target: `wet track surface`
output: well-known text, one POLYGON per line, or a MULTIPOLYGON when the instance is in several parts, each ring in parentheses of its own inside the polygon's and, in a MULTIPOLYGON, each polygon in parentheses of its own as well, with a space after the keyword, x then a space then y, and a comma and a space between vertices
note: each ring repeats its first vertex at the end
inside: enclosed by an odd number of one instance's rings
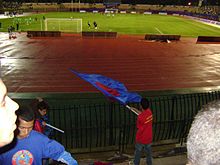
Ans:
POLYGON ((218 88, 220 85, 220 44, 196 44, 196 39, 188 38, 181 38, 181 41, 169 43, 155 42, 147 42, 143 40, 144 36, 120 36, 116 39, 83 39, 79 36, 73 35, 66 35, 61 37, 47 38, 27 38, 25 33, 17 34, 17 38, 9 40, 7 33, 0 33, 1 76, 7 85, 9 92, 71 92, 75 93, 82 92, 97 92, 97 90, 90 85, 71 73, 67 68, 71 68, 79 72, 101 74, 112 78, 122 82, 132 91, 166 90, 173 89, 203 87, 218 88))

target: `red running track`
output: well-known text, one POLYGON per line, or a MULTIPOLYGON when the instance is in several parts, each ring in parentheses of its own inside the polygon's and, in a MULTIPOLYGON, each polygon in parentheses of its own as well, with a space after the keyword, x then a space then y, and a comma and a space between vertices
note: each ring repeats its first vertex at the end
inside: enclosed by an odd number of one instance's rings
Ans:
POLYGON ((97 92, 97 90, 87 83, 71 73, 67 68, 72 68, 78 72, 102 74, 116 80, 120 81, 125 84, 130 91, 168 90, 185 88, 204 87, 216 87, 220 86, 220 44, 196 44, 196 39, 188 38, 184 38, 177 42, 168 43, 150 42, 143 40, 144 36, 128 36, 122 35, 115 39, 82 39, 81 37, 68 35, 57 38, 37 38, 33 39, 27 38, 25 33, 18 34, 17 39, 9 40, 7 33, 0 33, 1 76, 7 85, 9 92, 70 92, 74 93, 83 92, 97 92))

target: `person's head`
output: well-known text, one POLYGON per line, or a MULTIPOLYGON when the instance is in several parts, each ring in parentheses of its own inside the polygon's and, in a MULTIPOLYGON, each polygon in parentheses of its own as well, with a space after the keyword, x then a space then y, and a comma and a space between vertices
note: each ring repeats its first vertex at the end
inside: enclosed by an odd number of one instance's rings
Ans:
POLYGON ((1 147, 8 144, 13 140, 14 136, 14 131, 16 128, 16 124, 15 124, 17 116, 15 115, 15 111, 19 108, 18 104, 12 100, 7 96, 7 90, 5 85, 1 79, 0 80, 0 147, 1 147))
POLYGON ((142 110, 145 110, 149 108, 149 103, 148 99, 144 98, 142 98, 140 103, 142 110))
POLYGON ((201 109, 195 117, 195 118, 190 129, 187 139, 187 150, 188 164, 191 165, 220 165, 220 156, 219 158, 220 152, 220 101, 215 101, 208 104, 201 109))
POLYGON ((49 108, 48 104, 44 101, 42 100, 43 101, 39 101, 37 105, 37 111, 40 116, 45 116, 46 115, 49 108))
POLYGON ((32 130, 34 125, 35 116, 33 111, 30 107, 26 106, 21 106, 17 112, 16 113, 18 118, 17 122, 18 132, 19 130, 17 137, 20 139, 26 138, 32 130))

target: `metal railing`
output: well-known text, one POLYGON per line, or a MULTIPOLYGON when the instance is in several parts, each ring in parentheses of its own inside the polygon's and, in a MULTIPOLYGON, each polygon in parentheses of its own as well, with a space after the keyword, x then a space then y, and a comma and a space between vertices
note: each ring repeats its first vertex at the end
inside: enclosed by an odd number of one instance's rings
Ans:
MULTIPOLYGON (((78 152, 86 151, 87 152, 92 152, 99 149, 103 150, 103 148, 108 149, 108 147, 114 146, 120 149, 126 147, 127 145, 134 144, 135 140, 136 124, 136 115, 124 106, 116 103, 105 103, 101 102, 91 104, 87 103, 83 104, 52 106, 49 114, 53 125, 57 126, 65 130, 65 134, 61 134, 55 131, 54 137, 69 149, 78 152)), ((153 98, 149 98, 153 115, 153 141, 157 142, 165 140, 176 140, 181 143, 185 141, 192 121, 194 117, 201 108, 201 106, 213 100, 218 99, 220 95, 219 92, 211 92, 207 93, 188 94, 180 95, 174 95, 160 96, 153 98)), ((133 106, 138 107, 135 103, 133 106)))

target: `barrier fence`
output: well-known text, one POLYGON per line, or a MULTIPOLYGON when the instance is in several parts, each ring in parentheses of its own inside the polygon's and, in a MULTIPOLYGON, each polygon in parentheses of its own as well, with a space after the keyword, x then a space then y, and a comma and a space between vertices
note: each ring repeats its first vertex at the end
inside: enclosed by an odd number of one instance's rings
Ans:
POLYGON ((27 37, 61 37, 61 31, 27 31, 27 37))
POLYGON ((117 38, 117 32, 88 32, 84 31, 83 33, 82 31, 82 37, 85 38, 117 38))
POLYGON ((165 40, 163 41, 168 40, 172 40, 179 41, 181 36, 179 35, 167 35, 161 34, 163 35, 151 34, 146 34, 145 36, 145 40, 165 40))
MULTIPOLYGON (((65 99, 53 98, 48 96, 47 100, 50 105, 49 115, 51 122, 50 124, 55 126, 65 131, 64 134, 54 131, 53 137, 60 142, 70 151, 75 153, 80 152, 90 152, 108 150, 113 150, 117 149, 122 150, 128 146, 133 145, 135 141, 136 125, 136 115, 124 106, 117 103, 113 103, 100 99, 93 99, 93 102, 89 102, 92 98, 85 100, 76 101, 78 100, 73 98, 65 99)), ((192 121, 194 117, 201 108, 201 106, 215 99, 219 99, 220 95, 219 90, 214 92, 210 92, 189 94, 175 94, 159 96, 147 97, 150 101, 150 106, 153 113, 153 138, 154 144, 161 141, 168 140, 173 140, 181 143, 185 141, 192 121)), ((20 102, 26 102, 31 100, 19 99, 20 102)), ((131 106, 138 108, 138 104, 131 104, 131 106)))

